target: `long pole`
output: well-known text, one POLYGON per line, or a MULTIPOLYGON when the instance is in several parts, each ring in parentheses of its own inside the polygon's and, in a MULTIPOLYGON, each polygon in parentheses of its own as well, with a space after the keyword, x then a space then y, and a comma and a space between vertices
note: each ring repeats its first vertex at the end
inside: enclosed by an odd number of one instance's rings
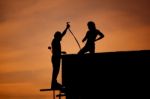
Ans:
MULTIPOLYGON (((76 41, 77 45, 78 43, 79 49, 81 49, 81 47, 77 39, 73 33, 70 29, 69 27, 70 34, 71 33, 76 41)), ((69 22, 66 23, 69 24, 69 22)))

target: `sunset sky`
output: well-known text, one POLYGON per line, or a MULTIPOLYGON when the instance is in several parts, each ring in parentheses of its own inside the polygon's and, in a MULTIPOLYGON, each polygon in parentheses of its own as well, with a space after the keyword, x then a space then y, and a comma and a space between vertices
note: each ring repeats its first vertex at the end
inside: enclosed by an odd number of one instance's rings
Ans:
MULTIPOLYGON (((0 99, 52 99, 52 92, 40 92, 39 90, 42 88, 50 88, 51 82, 52 65, 51 62, 51 52, 47 48, 51 42, 56 31, 63 31, 66 26, 66 22, 70 22, 71 27, 70 28, 74 34, 77 38, 82 48, 85 44, 81 42, 85 34, 88 29, 87 24, 88 21, 94 21, 97 28, 106 36, 101 40, 96 42, 96 53, 107 52, 119 51, 140 50, 150 50, 150 0, 0 0, 0 99)), ((69 54, 76 54, 79 50, 78 46, 70 32, 68 31, 61 43, 62 45, 62 50, 67 52, 69 54)), ((59 75, 59 83, 61 80, 61 75, 59 75)))

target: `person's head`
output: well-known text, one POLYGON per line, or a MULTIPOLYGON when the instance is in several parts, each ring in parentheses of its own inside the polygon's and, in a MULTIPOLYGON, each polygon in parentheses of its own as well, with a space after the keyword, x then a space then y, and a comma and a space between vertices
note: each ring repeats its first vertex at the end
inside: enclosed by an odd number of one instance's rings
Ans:
POLYGON ((93 21, 89 21, 87 25, 88 25, 89 30, 95 30, 96 28, 95 23, 93 21))
POLYGON ((55 31, 54 38, 59 39, 61 38, 61 32, 57 31, 56 33, 55 31))

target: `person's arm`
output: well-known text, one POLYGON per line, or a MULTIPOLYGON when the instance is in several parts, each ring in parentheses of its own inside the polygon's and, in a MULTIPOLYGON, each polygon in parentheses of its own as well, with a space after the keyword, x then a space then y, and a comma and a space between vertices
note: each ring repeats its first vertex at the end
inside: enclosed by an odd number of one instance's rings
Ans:
POLYGON ((62 33, 61 38, 66 34, 68 28, 69 30, 70 26, 68 23, 65 29, 62 33))
POLYGON ((83 43, 87 38, 87 37, 88 31, 82 41, 83 43))
POLYGON ((94 41, 100 40, 100 39, 104 38, 104 34, 102 32, 98 31, 98 32, 99 37, 94 41))

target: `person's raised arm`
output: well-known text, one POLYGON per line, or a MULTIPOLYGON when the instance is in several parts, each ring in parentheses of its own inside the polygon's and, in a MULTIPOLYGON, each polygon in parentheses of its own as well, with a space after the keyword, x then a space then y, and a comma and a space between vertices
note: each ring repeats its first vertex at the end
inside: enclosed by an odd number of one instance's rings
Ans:
POLYGON ((61 36, 63 37, 66 33, 68 28, 69 30, 70 26, 68 23, 67 25, 64 31, 63 31, 61 36))
POLYGON ((95 41, 99 40, 103 38, 104 38, 104 34, 102 32, 98 31, 98 36, 99 36, 95 41))

